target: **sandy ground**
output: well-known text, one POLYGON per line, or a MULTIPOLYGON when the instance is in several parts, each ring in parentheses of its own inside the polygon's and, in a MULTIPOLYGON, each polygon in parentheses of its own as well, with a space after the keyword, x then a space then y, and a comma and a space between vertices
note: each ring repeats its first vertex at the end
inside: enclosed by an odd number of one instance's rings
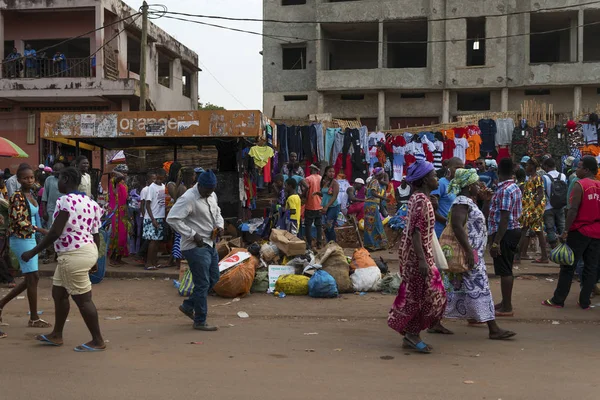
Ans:
MULTIPOLYGON (((170 282, 159 278, 123 280, 110 279, 94 287, 94 296, 100 312, 101 323, 109 348, 104 353, 80 354, 73 352, 73 347, 88 340, 88 334, 74 304, 65 333, 65 347, 43 347, 33 340, 33 335, 47 331, 27 328, 27 300, 16 300, 6 307, 3 320, 10 325, 1 328, 11 335, 1 341, 0 399, 188 399, 199 397, 213 399, 360 399, 364 398, 393 399, 596 399, 598 389, 597 368, 599 349, 600 299, 593 302, 598 307, 588 312, 575 308, 576 298, 572 294, 565 309, 557 310, 540 307, 540 302, 551 295, 556 283, 541 277, 535 280, 517 280, 515 287, 515 318, 500 321, 501 325, 518 333, 517 339, 509 342, 488 341, 486 328, 470 328, 460 321, 447 322, 456 333, 452 336, 424 335, 425 339, 435 347, 435 354, 423 355, 401 349, 401 337, 386 326, 386 315, 394 297, 371 293, 361 296, 350 294, 328 300, 289 296, 283 299, 256 293, 237 301, 213 297, 209 299, 210 321, 222 327, 218 333, 192 331, 190 321, 176 310, 181 300, 170 282), (246 311, 251 318, 239 319, 237 311, 246 311)), ((44 310, 43 318, 53 322, 53 305, 50 296, 50 278, 41 280, 39 309, 44 310)), ((494 295, 499 291, 498 280, 491 280, 494 295)))

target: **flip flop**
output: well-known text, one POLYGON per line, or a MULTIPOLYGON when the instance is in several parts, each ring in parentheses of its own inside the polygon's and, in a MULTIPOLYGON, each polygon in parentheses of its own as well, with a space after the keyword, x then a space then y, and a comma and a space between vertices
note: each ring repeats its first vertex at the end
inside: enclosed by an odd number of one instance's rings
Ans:
POLYGON ((405 338, 404 337, 403 342, 404 344, 416 351, 425 354, 430 354, 431 350, 427 344, 422 341, 416 344, 409 340, 405 338))
POLYGON ((147 266, 149 267, 145 267, 144 270, 149 271, 158 270, 158 267, 156 266, 147 266))
POLYGON ((84 344, 81 345, 74 348, 75 353, 76 352, 101 352, 106 350, 106 348, 98 349, 100 348, 94 348, 84 344))
POLYGON ((560 309, 564 308, 564 306, 559 305, 555 304, 550 300, 552 299, 548 299, 544 301, 541 304, 544 306, 560 309))
POLYGON ((5 333, 6 332, 0 331, 0 332, 0 339, 4 339, 5 338, 9 336, 5 333))
POLYGON ((37 335, 35 339, 42 343, 40 344, 46 345, 58 347, 62 346, 63 344, 56 343, 47 338, 46 335, 37 335))
POLYGON ((431 328, 427 330, 427 333, 434 334, 450 335, 454 335, 454 332, 451 331, 446 328, 443 329, 445 330, 431 328))
POLYGON ((495 316, 498 317, 512 317, 514 316, 514 312, 509 312, 495 311, 495 316))
POLYGON ((490 340, 507 340, 517 335, 515 334, 517 333, 510 331, 504 331, 501 336, 495 337, 489 337, 490 340))

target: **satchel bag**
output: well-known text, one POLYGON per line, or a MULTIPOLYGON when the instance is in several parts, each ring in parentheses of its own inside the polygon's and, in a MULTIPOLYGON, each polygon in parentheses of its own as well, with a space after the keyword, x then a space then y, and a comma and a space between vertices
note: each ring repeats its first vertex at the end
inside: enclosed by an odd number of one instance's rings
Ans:
MULTIPOLYGON (((448 223, 439 239, 439 243, 448 265, 448 272, 460 274, 468 271, 467 258, 464 250, 457 238, 451 224, 451 212, 448 218, 448 223)), ((466 228, 466 221, 465 223, 465 230, 466 228)))

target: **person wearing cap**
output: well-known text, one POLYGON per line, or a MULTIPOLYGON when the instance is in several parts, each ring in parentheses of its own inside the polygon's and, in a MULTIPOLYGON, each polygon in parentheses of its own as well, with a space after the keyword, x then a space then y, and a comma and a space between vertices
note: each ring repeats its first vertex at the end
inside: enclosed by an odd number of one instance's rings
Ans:
POLYGON ((299 176, 303 178, 305 177, 304 171, 300 166, 298 162, 298 155, 294 152, 289 153, 289 159, 290 159, 289 163, 284 165, 281 172, 289 178, 293 176, 299 176))
POLYGON ((352 186, 347 189, 348 201, 349 205, 347 211, 347 215, 355 215, 358 222, 364 218, 364 204, 366 196, 365 181, 361 178, 356 178, 352 186))
POLYGON ((477 173, 480 181, 484 183, 487 188, 492 188, 496 186, 498 182, 498 178, 496 173, 493 169, 489 169, 486 165, 486 161, 482 156, 476 160, 475 165, 477 169, 477 173))
POLYGON ((224 222, 215 192, 217 184, 217 178, 211 169, 202 173, 198 178, 198 183, 192 188, 183 194, 172 207, 167 217, 167 223, 177 232, 181 235, 181 250, 189 265, 194 285, 193 294, 178 307, 181 312, 194 321, 193 328, 202 331, 215 331, 219 328, 207 324, 207 299, 208 293, 216 284, 219 280, 220 274, 218 265, 219 259, 216 249, 216 241, 223 234, 224 222))
POLYGON ((520 159, 520 164, 519 164, 522 169, 526 169, 527 164, 531 157, 527 156, 523 156, 521 160, 520 159))
POLYGON ((440 273, 436 267, 433 252, 435 217, 434 210, 430 199, 432 191, 438 188, 438 182, 433 164, 423 160, 417 160, 408 168, 406 180, 415 190, 408 203, 408 211, 406 227, 402 236, 400 247, 400 259, 402 283, 388 316, 388 326, 404 336, 403 344, 421 353, 431 353, 433 348, 423 341, 420 335, 422 331, 437 325, 442 318, 447 304, 446 292, 440 273))
POLYGON ((577 167, 576 165, 574 166, 575 157, 571 156, 569 156, 565 159, 564 163, 564 167, 565 173, 568 181, 572 175, 576 172, 577 167))
POLYGON ((305 235, 307 248, 309 251, 312 247, 312 225, 314 224, 316 228, 317 244, 318 249, 322 246, 322 212, 321 197, 318 196, 321 192, 321 182, 322 178, 320 174, 319 175, 320 169, 316 164, 311 164, 309 168, 311 173, 312 174, 300 182, 302 193, 306 203, 305 208, 305 235))

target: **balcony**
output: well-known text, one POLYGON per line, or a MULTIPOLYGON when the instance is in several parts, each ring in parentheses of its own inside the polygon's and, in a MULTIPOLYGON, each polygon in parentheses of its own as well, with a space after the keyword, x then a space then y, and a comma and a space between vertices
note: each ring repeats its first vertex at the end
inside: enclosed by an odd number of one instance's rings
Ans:
POLYGON ((95 67, 90 66, 92 63, 90 57, 85 58, 75 58, 67 59, 61 62, 55 62, 50 59, 40 59, 32 60, 32 67, 26 68, 27 60, 20 59, 3 63, 3 79, 42 78, 82 78, 95 76, 95 67))

